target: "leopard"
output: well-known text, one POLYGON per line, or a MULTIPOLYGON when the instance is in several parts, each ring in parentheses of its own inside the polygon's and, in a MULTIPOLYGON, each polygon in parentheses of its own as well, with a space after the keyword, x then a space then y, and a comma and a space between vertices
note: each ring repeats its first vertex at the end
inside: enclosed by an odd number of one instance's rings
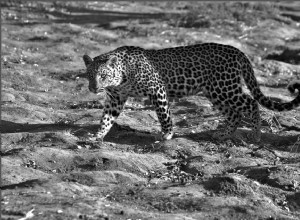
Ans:
POLYGON ((93 139, 102 141, 111 128, 114 122, 120 114, 128 97, 148 97, 154 107, 161 126, 162 140, 170 140, 174 134, 170 108, 170 99, 179 99, 185 96, 195 95, 202 92, 211 102, 214 107, 222 113, 227 123, 224 130, 213 132, 213 137, 222 140, 233 137, 243 117, 248 117, 251 123, 252 132, 251 138, 258 143, 261 139, 261 122, 259 105, 271 110, 280 112, 294 109, 300 105, 300 81, 291 81, 286 88, 292 93, 299 92, 292 101, 284 102, 272 99, 263 94, 256 79, 252 65, 245 53, 233 46, 217 43, 208 42, 199 44, 158 49, 146 49, 135 46, 121 46, 111 51, 92 58, 86 54, 82 56, 85 64, 89 91, 96 94, 107 94, 103 109, 103 113, 98 131, 93 135, 93 139), (242 88, 243 84, 242 77, 251 94, 246 93, 242 88))

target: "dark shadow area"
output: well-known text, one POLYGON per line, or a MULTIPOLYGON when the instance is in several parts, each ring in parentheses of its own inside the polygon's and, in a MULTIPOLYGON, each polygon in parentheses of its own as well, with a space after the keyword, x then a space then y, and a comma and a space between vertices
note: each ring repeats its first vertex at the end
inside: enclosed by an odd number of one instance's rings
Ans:
MULTIPOLYGON (((2 134, 9 133, 19 133, 23 132, 34 133, 52 131, 52 132, 57 131, 62 131, 66 129, 71 128, 78 129, 82 127, 83 126, 77 125, 72 125, 52 124, 28 124, 18 123, 2 120, 1 119, 1 124, 0 131, 2 134)), ((96 125, 91 125, 92 128, 98 126, 96 125)))
POLYGON ((290 18, 295 21, 298 22, 300 21, 300 15, 299 11, 294 12, 292 11, 287 11, 283 13, 280 14, 283 16, 290 18))
POLYGON ((292 131, 290 130, 296 131, 300 131, 300 128, 296 126, 289 126, 282 124, 280 125, 285 128, 286 131, 292 131))
POLYGON ((286 199, 289 205, 289 208, 294 211, 297 211, 295 210, 299 211, 300 209, 300 192, 296 192, 296 193, 289 195, 286 196, 286 199))
POLYGON ((213 139, 212 135, 214 131, 212 130, 208 130, 210 131, 203 131, 199 133, 193 133, 178 135, 179 136, 175 135, 174 134, 175 139, 177 137, 191 139, 189 140, 196 141, 202 140, 205 141, 213 141, 213 139))
MULTIPOLYGON (((96 133, 99 128, 99 124, 87 124, 83 125, 67 124, 27 124, 17 123, 1 120, 1 125, 0 130, 2 134, 11 133, 19 133, 26 132, 30 133, 49 132, 54 132, 70 130, 75 134, 73 135, 80 137, 84 137, 87 132, 96 133)), ((137 130, 128 126, 115 123, 109 132, 104 139, 105 142, 110 142, 118 144, 135 145, 139 145, 152 146, 156 140, 155 136, 157 134, 150 132, 137 130)), ((295 144, 300 136, 298 135, 291 135, 285 136, 278 134, 266 133, 262 133, 262 137, 260 145, 267 144, 271 146, 270 148, 282 151, 289 151, 289 149, 284 148, 284 146, 291 145, 295 144)), ((220 141, 212 137, 214 130, 210 130, 197 133, 193 133, 178 135, 174 135, 173 138, 177 138, 177 137, 189 139, 193 141, 210 141, 218 143, 220 141)), ((241 135, 246 138, 251 131, 242 129, 238 129, 241 135)), ((231 140, 236 144, 242 144, 244 143, 240 140, 236 138, 231 140)), ((254 143, 250 140, 242 140, 245 142, 254 143)))
MULTIPOLYGON (((299 137, 299 135, 284 135, 268 133, 262 133, 261 135, 261 139, 260 143, 256 143, 257 144, 262 146, 266 144, 267 144, 269 148, 273 150, 286 151, 291 151, 286 146, 295 144, 297 141, 299 137)), ((216 143, 225 142, 213 138, 213 136, 212 136, 216 130, 207 130, 209 131, 205 131, 198 133, 192 133, 180 135, 180 137, 186 138, 191 140, 194 141, 200 141, 198 140, 206 141, 210 141, 216 143)), ((247 140, 247 135, 250 135, 252 131, 240 128, 238 129, 239 135, 241 135, 243 139, 244 140, 242 140, 238 138, 231 138, 232 142, 237 145, 252 144, 256 142, 251 140, 247 140)))
MULTIPOLYGON (((84 137, 87 132, 96 133, 99 128, 98 124, 73 125, 71 124, 66 125, 54 124, 26 124, 10 122, 10 121, 1 120, 1 124, 0 131, 2 134, 13 133, 19 133, 26 132, 30 133, 49 132, 54 132, 70 130, 76 136, 80 137, 84 137)), ((107 135, 105 136, 104 141, 111 142, 118 144, 122 144, 131 145, 140 144, 142 143, 146 145, 149 144, 153 144, 155 141, 155 137, 148 132, 142 132, 134 129, 129 126, 120 125, 115 123, 107 135)))
POLYGON ((236 173, 237 170, 239 174, 251 179, 255 180, 261 183, 262 184, 264 184, 287 191, 293 191, 293 184, 280 184, 277 179, 276 179, 272 173, 276 173, 277 172, 281 169, 285 169, 286 164, 278 164, 280 165, 273 166, 269 165, 261 167, 257 166, 237 167, 233 169, 226 171, 229 173, 236 173))
POLYGON ((148 146, 152 145, 155 141, 154 133, 140 131, 132 128, 130 126, 122 125, 122 126, 115 123, 112 128, 106 136, 105 135, 104 141, 111 142, 118 144, 133 145, 143 145, 148 146))
POLYGON ((4 152, 1 151, 0 154, 1 157, 8 156, 16 155, 23 150, 25 149, 23 148, 15 148, 17 149, 13 148, 15 149, 11 149, 4 152))
POLYGON ((32 187, 36 185, 40 185, 45 182, 47 181, 44 180, 42 181, 38 179, 34 179, 32 180, 28 180, 20 183, 1 186, 1 190, 13 189, 18 188, 25 188, 32 187))
POLYGON ((261 139, 261 143, 259 144, 268 144, 271 149, 283 151, 290 151, 289 149, 284 146, 291 145, 292 145, 296 143, 299 137, 299 135, 284 135, 268 133, 262 133, 261 139))
POLYGON ((299 65, 300 63, 300 49, 291 49, 287 48, 280 53, 279 54, 277 53, 268 54, 265 58, 266 59, 279 61, 288 63, 296 65, 299 65))

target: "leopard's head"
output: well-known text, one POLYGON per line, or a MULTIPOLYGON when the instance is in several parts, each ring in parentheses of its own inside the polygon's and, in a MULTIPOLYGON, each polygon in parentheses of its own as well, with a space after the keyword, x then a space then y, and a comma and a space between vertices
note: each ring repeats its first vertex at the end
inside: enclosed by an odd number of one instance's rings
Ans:
POLYGON ((86 70, 89 82, 89 90, 94 93, 99 93, 103 91, 106 87, 111 86, 119 86, 122 80, 122 72, 120 63, 117 56, 115 55, 109 54, 111 55, 100 56, 93 59, 86 55, 83 56, 83 59, 86 66, 87 70, 86 70))

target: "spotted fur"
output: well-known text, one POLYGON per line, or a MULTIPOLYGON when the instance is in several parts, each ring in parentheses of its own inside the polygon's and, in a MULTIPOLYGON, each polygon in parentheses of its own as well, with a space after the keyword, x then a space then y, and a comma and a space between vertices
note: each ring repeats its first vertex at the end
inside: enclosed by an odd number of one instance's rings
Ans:
MULTIPOLYGON (((92 59, 88 56, 84 54, 83 59, 87 68, 87 72, 89 81, 89 90, 95 93, 106 92, 107 98, 99 130, 96 135, 97 138, 102 139, 110 129, 114 121, 120 114, 126 101, 129 96, 148 96, 152 101, 161 124, 164 139, 171 139, 173 135, 172 123, 168 98, 178 98, 190 95, 194 95, 201 91, 205 93, 215 107, 219 109, 227 119, 228 123, 226 130, 215 135, 218 139, 223 139, 231 136, 237 128, 243 115, 250 117, 253 127, 255 141, 260 141, 260 128, 261 126, 258 103, 271 110, 280 111, 290 110, 299 106, 300 100, 300 95, 290 102, 284 103, 275 102, 264 96, 260 89, 254 74, 252 66, 247 57, 239 50, 231 46, 213 43, 205 43, 203 44, 163 49, 159 50, 146 50, 139 47, 125 46, 96 57, 92 59), (252 97, 242 92, 241 76, 243 77, 249 90, 251 91, 252 97)), ((300 82, 293 82, 288 87, 289 91, 293 92, 300 89, 300 82)))

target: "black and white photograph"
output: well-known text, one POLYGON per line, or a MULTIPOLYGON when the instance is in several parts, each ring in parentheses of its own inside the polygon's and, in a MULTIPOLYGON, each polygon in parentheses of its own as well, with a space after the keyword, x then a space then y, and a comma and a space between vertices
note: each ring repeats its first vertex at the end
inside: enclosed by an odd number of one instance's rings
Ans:
POLYGON ((215 220, 300 220, 300 1, 49 1, 1 0, 1 219, 6 220, 215 220))

